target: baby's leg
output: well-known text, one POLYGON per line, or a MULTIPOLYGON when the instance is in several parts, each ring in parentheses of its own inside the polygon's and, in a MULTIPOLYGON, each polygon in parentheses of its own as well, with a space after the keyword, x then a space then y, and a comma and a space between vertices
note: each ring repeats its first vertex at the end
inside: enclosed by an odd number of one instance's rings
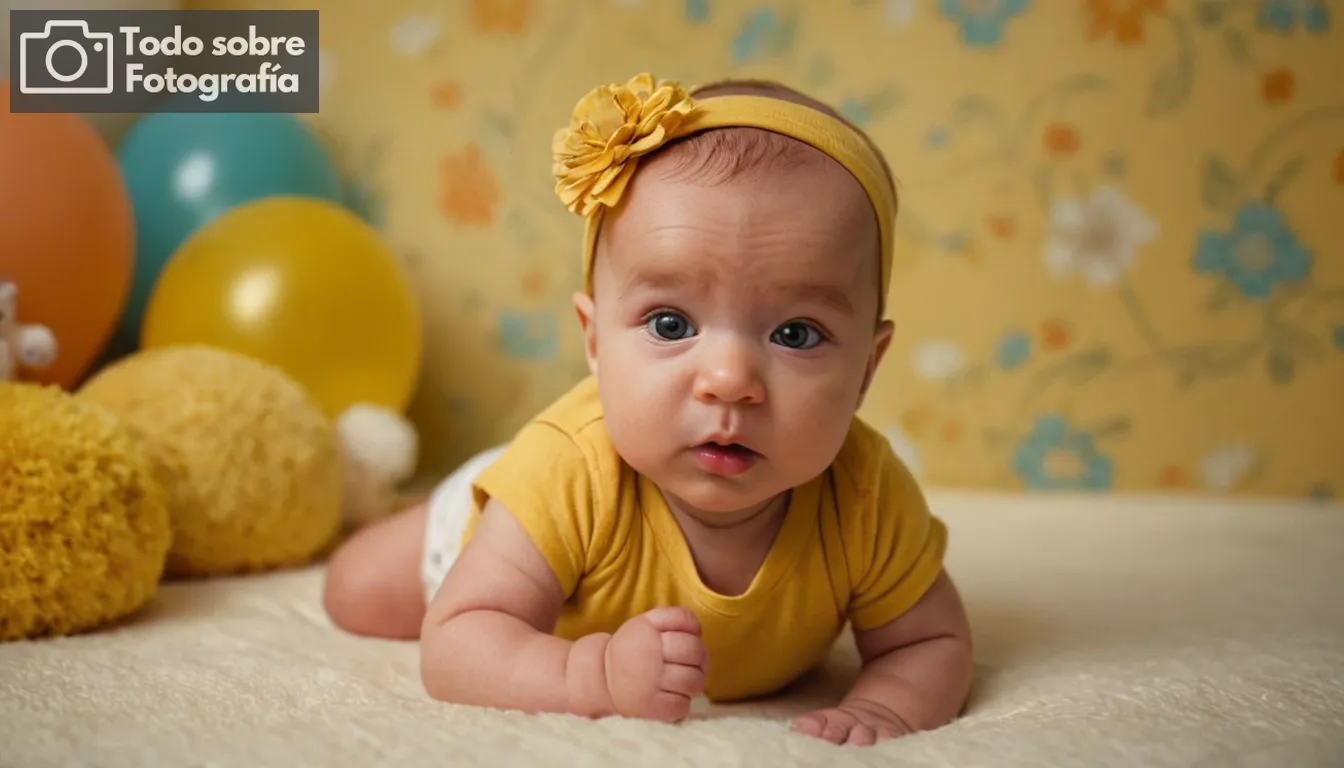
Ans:
POLYGON ((338 627, 354 634, 394 639, 418 639, 426 607, 420 571, 428 504, 422 503, 361 529, 337 549, 327 564, 324 592, 324 606, 332 620, 338 627))

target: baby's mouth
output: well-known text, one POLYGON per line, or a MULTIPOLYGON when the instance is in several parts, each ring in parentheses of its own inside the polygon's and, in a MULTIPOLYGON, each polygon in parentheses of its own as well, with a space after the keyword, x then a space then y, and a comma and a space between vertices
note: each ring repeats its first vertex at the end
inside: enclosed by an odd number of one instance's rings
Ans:
POLYGON ((709 441, 700 445, 701 449, 724 453, 729 455, 746 456, 755 456, 756 452, 744 445, 736 442, 726 443, 714 441, 709 441))
POLYGON ((697 458, 704 469, 714 474, 729 477, 739 475, 751 469, 761 457, 751 449, 737 442, 708 441, 699 445, 696 450, 697 458))

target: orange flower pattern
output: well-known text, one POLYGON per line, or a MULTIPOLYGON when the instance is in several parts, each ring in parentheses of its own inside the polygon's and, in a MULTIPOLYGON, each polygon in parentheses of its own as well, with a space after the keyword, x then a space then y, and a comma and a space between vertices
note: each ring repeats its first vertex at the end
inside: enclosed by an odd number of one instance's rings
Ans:
POLYGON ((1175 465, 1164 467, 1161 471, 1157 480, 1157 485, 1162 488, 1169 489, 1179 489, 1186 488, 1191 483, 1187 471, 1181 467, 1175 465))
POLYGON ((470 0, 470 8, 472 24, 478 31, 489 34, 520 35, 525 31, 533 12, 533 0, 470 0))
POLYGON ((462 96, 460 84, 453 81, 444 81, 434 85, 431 90, 430 98, 432 103, 439 108, 449 110, 457 108, 460 104, 462 96))
POLYGON ((1073 156, 1079 150, 1080 142, 1078 132, 1071 124, 1053 123, 1046 127, 1043 136, 1043 143, 1046 153, 1050 156, 1056 158, 1065 158, 1073 156))
POLYGON ((1265 74, 1262 79, 1262 98, 1268 104, 1280 104, 1291 100, 1294 94, 1295 87, 1294 76, 1291 71, 1284 69, 1276 69, 1265 74))
POLYGON ((522 289, 525 294, 532 298, 538 298, 544 295, 548 288, 549 278, 546 272, 539 267, 530 269, 523 274, 522 281, 522 289))
POLYGON ((442 183, 441 208, 445 216, 456 223, 480 227, 489 227, 494 223, 496 207, 500 196, 500 186, 493 173, 484 163, 478 147, 472 144, 459 153, 447 156, 442 163, 442 183))
POLYGON ((1088 38, 1095 40, 1113 34, 1117 42, 1126 46, 1136 45, 1144 41, 1146 16, 1150 14, 1163 14, 1166 10, 1165 0, 1086 0, 1085 11, 1088 17, 1088 38))
POLYGON ((1071 340, 1071 332, 1069 326, 1064 320, 1053 318, 1043 322, 1040 329, 1041 347, 1048 350, 1062 349, 1068 346, 1071 340))
POLYGON ((1016 232, 1016 222, 1014 218, 1010 216, 1003 215, 1001 216, 991 216, 987 218, 986 225, 990 232, 998 239, 1004 241, 1011 240, 1016 232))
POLYGON ((953 420, 944 423, 941 428, 941 436, 943 440, 949 443, 953 443, 957 442, 961 439, 964 429, 962 424, 959 421, 953 420))
POLYGON ((921 435, 930 420, 932 416, 927 406, 916 406, 905 411, 902 417, 902 425, 904 430, 913 436, 921 435))

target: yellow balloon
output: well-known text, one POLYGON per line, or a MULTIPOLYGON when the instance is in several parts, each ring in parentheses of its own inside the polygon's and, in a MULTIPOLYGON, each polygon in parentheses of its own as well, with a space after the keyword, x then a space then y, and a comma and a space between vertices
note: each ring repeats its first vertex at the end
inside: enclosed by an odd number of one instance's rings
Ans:
POLYGON ((143 318, 141 345, 144 349, 182 344, 205 344, 248 355, 279 367, 304 386, 330 416, 334 416, 355 402, 368 402, 403 412, 414 391, 421 367, 422 323, 409 280, 376 231, 346 209, 328 201, 305 197, 275 196, 249 201, 225 212, 192 234, 171 257, 156 283, 143 318))

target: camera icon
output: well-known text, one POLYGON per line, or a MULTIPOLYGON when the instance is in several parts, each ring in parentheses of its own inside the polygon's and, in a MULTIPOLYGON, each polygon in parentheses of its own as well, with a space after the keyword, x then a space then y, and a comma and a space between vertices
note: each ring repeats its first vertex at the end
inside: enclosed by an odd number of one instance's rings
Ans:
POLYGON ((19 69, 19 92, 30 94, 105 94, 113 92, 113 41, 111 32, 91 32, 85 20, 48 20, 42 33, 27 32, 20 34, 19 69), (57 66, 56 56, 66 48, 72 50, 79 61, 77 67, 57 66))

